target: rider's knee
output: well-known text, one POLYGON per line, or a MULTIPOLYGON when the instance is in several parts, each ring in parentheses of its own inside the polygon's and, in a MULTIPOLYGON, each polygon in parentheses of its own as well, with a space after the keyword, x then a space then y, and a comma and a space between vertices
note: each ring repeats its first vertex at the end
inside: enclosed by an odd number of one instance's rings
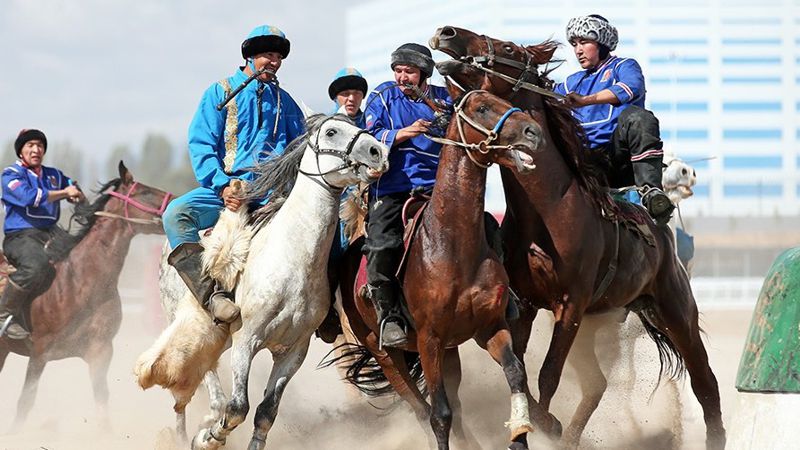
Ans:
POLYGON ((174 201, 169 203, 163 214, 162 218, 165 230, 176 230, 182 228, 182 224, 190 220, 191 216, 188 205, 185 202, 174 201))

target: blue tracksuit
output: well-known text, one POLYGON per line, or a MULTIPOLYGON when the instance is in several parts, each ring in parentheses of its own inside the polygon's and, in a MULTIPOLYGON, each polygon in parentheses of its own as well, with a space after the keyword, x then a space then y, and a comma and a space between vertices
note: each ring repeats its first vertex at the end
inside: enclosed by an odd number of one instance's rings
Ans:
POLYGON ((645 98, 645 85, 641 67, 634 59, 611 56, 604 64, 595 70, 582 70, 571 75, 562 83, 556 84, 554 91, 563 95, 572 92, 582 95, 589 95, 608 89, 612 91, 620 101, 621 105, 602 104, 585 106, 575 109, 573 113, 584 129, 591 148, 597 148, 604 147, 610 143, 620 113, 630 105, 634 105, 644 108, 645 98))
POLYGON ((60 202, 47 202, 48 193, 52 190, 61 190, 72 184, 72 180, 57 169, 51 167, 41 166, 41 171, 39 175, 25 167, 20 160, 4 169, 2 175, 2 199, 5 209, 4 233, 7 234, 29 228, 48 229, 57 224, 60 214, 60 202))
MULTIPOLYGON (((164 213, 164 227, 172 249, 182 243, 199 241, 198 231, 215 224, 224 205, 220 194, 233 178, 252 180, 254 176, 248 169, 256 163, 282 154, 289 143, 304 132, 304 114, 289 94, 272 83, 253 81, 246 87, 220 112, 215 108, 226 96, 223 80, 210 86, 204 94, 189 129, 189 151, 191 162, 199 187, 173 200, 164 213), (280 96, 280 111, 278 111, 278 96, 280 96), (235 110, 237 115, 229 116, 235 110)), ((248 77, 241 68, 226 80, 231 90, 235 89, 248 77)))
MULTIPOLYGON (((442 146, 421 135, 395 145, 395 137, 399 130, 412 124, 419 119, 432 121, 435 113, 421 100, 414 101, 405 95, 399 87, 389 87, 396 83, 392 81, 381 84, 369 95, 365 112, 367 128, 372 135, 390 148, 389 161, 389 170, 371 188, 371 194, 378 196, 402 192, 408 192, 417 187, 431 187, 434 183, 442 146)), ((453 103, 444 87, 428 85, 427 94, 432 100, 443 100, 449 105, 453 103)))

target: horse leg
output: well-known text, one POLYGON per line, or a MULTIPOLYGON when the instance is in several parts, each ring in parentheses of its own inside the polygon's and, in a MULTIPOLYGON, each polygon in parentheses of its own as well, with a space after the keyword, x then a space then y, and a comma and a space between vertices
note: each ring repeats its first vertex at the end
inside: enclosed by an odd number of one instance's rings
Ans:
POLYGON ((254 429, 248 450, 262 450, 265 446, 268 433, 275 422, 280 402, 286 386, 305 360, 310 341, 306 340, 297 344, 285 353, 274 356, 274 362, 264 394, 263 400, 257 407, 254 420, 254 429))
POLYGON ((224 414, 212 426, 203 428, 195 435, 191 446, 193 450, 216 450, 225 445, 227 437, 234 429, 244 421, 249 411, 248 388, 249 374, 255 350, 251 348, 250 340, 252 336, 243 329, 238 332, 241 337, 234 342, 231 355, 231 363, 233 374, 233 386, 231 398, 228 402, 224 414))
MULTIPOLYGON (((560 320, 555 321, 550 345, 539 374, 540 406, 549 412, 550 403, 559 384, 565 362, 581 323, 582 313, 573 302, 565 302, 560 320)), ((560 425, 550 430, 550 435, 560 438, 560 425)))
POLYGON ((657 305, 658 311, 654 314, 645 313, 647 318, 652 319, 651 323, 659 329, 673 345, 682 358, 691 379, 692 389, 703 409, 707 435, 706 446, 710 449, 723 449, 726 441, 720 406, 720 400, 718 384, 715 376, 709 365, 707 353, 701 338, 696 305, 687 280, 683 277, 682 288, 677 291, 688 293, 690 301, 687 305, 688 311, 682 311, 678 303, 666 301, 657 305), (687 315, 691 320, 686 320, 687 315))
POLYGON ((108 412, 109 392, 107 376, 113 354, 113 348, 110 342, 95 347, 96 351, 91 351, 84 357, 89 367, 89 373, 92 384, 92 386, 99 424, 102 430, 111 432, 111 424, 108 412))
POLYGON ((204 376, 203 383, 206 388, 209 395, 210 405, 210 413, 203 418, 203 426, 209 426, 222 417, 227 403, 227 398, 222 388, 220 380, 216 369, 211 369, 204 376))
POLYGON ((28 361, 25 380, 21 394, 18 401, 16 416, 14 422, 14 428, 17 429, 25 423, 35 401, 38 387, 38 383, 47 362, 31 356, 28 361))
POLYGON ((444 344, 440 338, 427 330, 418 330, 418 348, 427 386, 431 400, 431 407, 430 424, 435 436, 439 450, 449 450, 449 434, 452 422, 452 411, 449 404, 442 374, 444 353, 444 344))
POLYGON ((477 343, 489 352, 493 359, 502 366, 507 381, 511 391, 511 416, 506 425, 511 432, 510 437, 511 443, 508 448, 514 450, 528 448, 526 434, 533 431, 533 426, 530 421, 528 400, 525 391, 527 384, 527 377, 524 367, 513 351, 511 334, 508 329, 504 326, 493 332, 481 333, 476 338, 477 343))
POLYGON ((591 416, 596 409, 607 387, 607 381, 599 364, 595 350, 595 339, 600 317, 593 317, 592 320, 586 320, 577 335, 572 349, 566 361, 575 368, 581 390, 582 398, 563 436, 563 443, 566 448, 578 448, 582 434, 591 416))
POLYGON ((4 348, 0 350, 0 370, 1 372, 3 368, 8 355, 10 352, 8 349, 4 348))
POLYGON ((175 401, 173 409, 176 414, 176 434, 181 443, 185 445, 188 441, 188 437, 186 429, 186 418, 185 409, 191 398, 191 395, 181 395, 173 391, 173 394, 175 401))
MULTIPOLYGON (((509 324, 509 330, 511 334, 514 354, 523 366, 527 373, 524 357, 532 330, 532 326, 537 314, 538 310, 530 305, 527 305, 520 309, 520 317, 515 321, 509 324)), ((524 390, 528 403, 531 417, 543 430, 549 434, 560 434, 560 430, 561 426, 557 419, 553 416, 534 399, 530 391, 529 385, 526 383, 524 390)))
POLYGON ((450 402, 453 415, 452 427, 454 439, 458 448, 471 449, 477 448, 476 440, 473 434, 465 429, 463 425, 462 407, 460 399, 458 394, 462 376, 462 372, 460 359, 458 348, 445 349, 443 364, 443 369, 444 385, 450 402))

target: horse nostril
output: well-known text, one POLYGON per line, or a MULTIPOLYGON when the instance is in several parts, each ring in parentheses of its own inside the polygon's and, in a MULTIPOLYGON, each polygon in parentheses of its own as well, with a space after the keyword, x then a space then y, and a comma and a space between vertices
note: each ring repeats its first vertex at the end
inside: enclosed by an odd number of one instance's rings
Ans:
POLYGON ((443 27, 439 35, 440 39, 449 39, 455 37, 457 34, 456 30, 452 27, 450 26, 447 26, 443 27))

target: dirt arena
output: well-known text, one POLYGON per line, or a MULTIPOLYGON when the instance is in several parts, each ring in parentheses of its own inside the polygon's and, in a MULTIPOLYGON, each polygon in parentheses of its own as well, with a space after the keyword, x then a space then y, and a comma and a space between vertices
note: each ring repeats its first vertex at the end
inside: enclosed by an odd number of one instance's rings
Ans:
MULTIPOLYGON (((148 288, 157 280, 156 258, 160 240, 156 238, 138 238, 134 242, 120 282, 124 308, 123 325, 114 342, 115 353, 108 377, 111 394, 109 410, 111 428, 101 427, 94 407, 87 369, 82 360, 72 359, 49 363, 41 380, 38 395, 28 423, 21 429, 10 429, 24 377, 26 358, 10 355, 0 376, 0 449, 17 450, 149 449, 168 450, 175 448, 171 431, 174 426, 171 395, 157 387, 143 392, 135 383, 132 370, 136 357, 152 343, 163 325, 157 315, 155 289, 148 288)), ((388 409, 386 400, 368 403, 340 381, 336 369, 315 369, 330 347, 314 338, 307 360, 286 390, 277 420, 268 439, 268 448, 293 449, 425 449, 424 431, 404 405, 388 409)), ((629 338, 635 344, 637 373, 632 378, 625 362, 605 367, 610 387, 584 433, 581 448, 704 448, 705 430, 699 405, 692 395, 688 380, 679 382, 683 409, 680 424, 663 388, 648 402, 659 369, 654 344, 643 336, 629 338)), ((500 367, 472 342, 463 346, 464 376, 461 393, 466 427, 474 434, 481 449, 503 449, 508 432, 502 427, 509 413, 509 391, 500 367)), ((720 387, 725 424, 731 423, 736 393, 734 383, 740 355, 752 312, 744 310, 701 309, 701 324, 707 333, 706 344, 720 387)), ((256 358, 250 384, 251 416, 230 436, 228 448, 245 448, 252 431, 252 413, 259 401, 272 362, 267 351, 256 358)), ((553 411, 566 426, 580 396, 573 370, 568 367, 553 403, 553 411)), ((531 386, 536 386, 535 378, 548 342, 552 316, 540 313, 526 362, 531 369, 531 386)), ((188 409, 188 431, 193 432, 207 410, 207 397, 202 387, 188 409)), ((223 355, 220 373, 227 392, 230 388, 227 354, 223 355)), ((536 434, 529 442, 541 449, 553 446, 536 434)), ((604 355, 602 337, 596 346, 598 355, 604 355)))

